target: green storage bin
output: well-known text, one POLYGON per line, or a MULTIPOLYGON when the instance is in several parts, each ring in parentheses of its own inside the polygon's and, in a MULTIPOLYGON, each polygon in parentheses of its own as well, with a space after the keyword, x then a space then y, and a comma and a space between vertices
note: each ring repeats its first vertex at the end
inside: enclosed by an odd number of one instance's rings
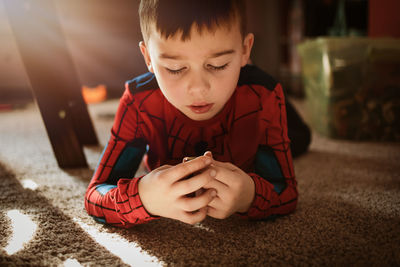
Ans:
POLYGON ((298 48, 302 61, 303 82, 305 89, 309 123, 318 132, 328 137, 357 140, 369 140, 400 141, 400 39, 374 39, 350 37, 348 38, 320 38, 303 42, 298 48))

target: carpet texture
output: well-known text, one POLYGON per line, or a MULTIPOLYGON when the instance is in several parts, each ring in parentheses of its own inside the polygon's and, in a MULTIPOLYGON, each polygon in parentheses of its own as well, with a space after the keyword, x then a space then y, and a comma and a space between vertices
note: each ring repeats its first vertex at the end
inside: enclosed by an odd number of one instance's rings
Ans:
MULTIPOLYGON (((127 230, 113 228, 95 223, 84 211, 83 197, 88 183, 102 151, 102 147, 86 147, 85 152, 90 167, 86 169, 64 170, 58 168, 38 109, 33 103, 22 109, 0 113, 0 265, 81 266, 137 266, 170 265, 180 266, 195 265, 254 265, 258 266, 275 265, 315 265, 400 266, 400 144, 340 141, 324 138, 314 133, 310 151, 294 161, 299 193, 299 203, 296 212, 287 216, 265 221, 247 221, 234 216, 226 220, 207 219, 200 224, 192 226, 168 219, 162 219, 127 230)), ((90 112, 102 146, 106 143, 118 102, 114 100, 90 106, 90 112)), ((298 108, 302 109, 302 103, 297 103, 298 108)))

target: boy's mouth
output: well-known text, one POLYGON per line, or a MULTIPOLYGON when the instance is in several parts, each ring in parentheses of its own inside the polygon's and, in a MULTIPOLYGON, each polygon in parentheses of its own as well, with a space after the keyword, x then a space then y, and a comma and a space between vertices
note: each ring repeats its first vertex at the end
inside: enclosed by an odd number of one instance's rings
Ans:
POLYGON ((198 103, 187 106, 195 113, 198 114, 206 113, 207 112, 212 108, 213 104, 203 103, 198 103))

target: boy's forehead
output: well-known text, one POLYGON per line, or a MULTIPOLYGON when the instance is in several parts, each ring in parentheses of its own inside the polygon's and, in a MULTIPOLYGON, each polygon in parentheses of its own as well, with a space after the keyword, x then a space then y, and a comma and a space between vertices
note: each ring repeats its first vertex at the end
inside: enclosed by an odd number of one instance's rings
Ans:
POLYGON ((199 31, 194 27, 193 27, 190 34, 190 38, 186 40, 182 41, 180 34, 176 34, 168 39, 164 38, 161 34, 156 32, 150 37, 149 42, 150 49, 154 54, 156 56, 161 59, 175 59, 177 60, 192 57, 203 57, 212 58, 228 54, 234 54, 241 44, 241 36, 240 31, 236 32, 231 29, 225 28, 219 28, 213 31, 206 29, 199 31))
POLYGON ((189 36, 185 39, 182 38, 182 31, 178 30, 175 34, 167 38, 162 34, 160 30, 156 29, 155 23, 152 25, 150 33, 148 37, 148 43, 151 40, 157 42, 160 46, 171 44, 182 44, 189 43, 194 40, 210 40, 213 44, 217 43, 222 40, 228 42, 233 39, 237 40, 239 36, 242 42, 242 38, 239 24, 235 20, 234 22, 215 25, 211 28, 209 28, 203 25, 199 27, 197 24, 192 24, 189 36))

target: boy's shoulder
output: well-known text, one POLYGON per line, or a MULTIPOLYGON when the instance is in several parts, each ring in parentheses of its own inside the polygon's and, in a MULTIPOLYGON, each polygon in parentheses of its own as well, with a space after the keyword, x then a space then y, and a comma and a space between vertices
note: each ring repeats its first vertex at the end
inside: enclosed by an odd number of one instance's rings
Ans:
POLYGON ((126 84, 126 88, 129 89, 130 93, 133 95, 142 92, 150 90, 158 89, 159 87, 156 79, 154 74, 150 72, 146 72, 148 73, 143 74, 132 79, 127 81, 126 84))
POLYGON ((275 89, 275 88, 278 83, 274 78, 256 66, 254 65, 245 65, 241 70, 238 82, 238 86, 245 85, 259 85, 271 91, 275 89))

